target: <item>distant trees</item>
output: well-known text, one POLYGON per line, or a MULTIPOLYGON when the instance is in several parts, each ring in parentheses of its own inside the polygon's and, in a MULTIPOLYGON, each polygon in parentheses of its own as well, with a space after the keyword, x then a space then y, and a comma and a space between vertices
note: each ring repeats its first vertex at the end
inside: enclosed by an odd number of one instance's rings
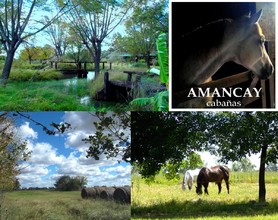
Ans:
POLYGON ((233 163, 232 168, 233 171, 240 171, 244 172, 253 171, 255 167, 255 165, 251 163, 250 159, 246 158, 242 158, 241 160, 233 163))
POLYGON ((65 191, 75 191, 79 190, 87 184, 87 178, 83 176, 69 177, 71 176, 64 175, 59 178, 54 185, 56 190, 65 191))
POLYGON ((7 116, 7 113, 1 113, 0 116, 0 191, 5 190, 17 189, 20 185, 16 177, 20 172, 18 166, 20 162, 28 159, 31 153, 26 151, 26 142, 19 139, 21 137, 17 137, 15 128, 13 120, 7 116))
POLYGON ((31 64, 34 60, 38 60, 42 61, 48 59, 53 56, 54 56, 54 50, 51 46, 47 45, 46 45, 43 47, 30 45, 26 45, 23 50, 20 51, 19 59, 24 61, 28 61, 31 64))

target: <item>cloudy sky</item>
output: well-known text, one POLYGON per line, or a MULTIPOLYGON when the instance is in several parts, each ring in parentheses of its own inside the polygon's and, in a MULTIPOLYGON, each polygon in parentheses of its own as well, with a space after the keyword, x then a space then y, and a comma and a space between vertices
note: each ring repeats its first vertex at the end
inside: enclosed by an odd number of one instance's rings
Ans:
POLYGON ((130 174, 131 168, 130 164, 123 162, 118 163, 119 158, 115 158, 107 160, 102 154, 99 161, 92 158, 86 158, 86 152, 89 146, 81 140, 94 133, 95 129, 92 122, 97 119, 87 112, 36 112, 32 113, 24 113, 33 119, 45 125, 49 126, 51 122, 59 123, 64 121, 70 123, 73 129, 62 135, 48 135, 43 131, 41 127, 26 119, 18 117, 16 121, 18 135, 27 140, 27 144, 28 150, 32 151, 31 157, 28 161, 21 164, 21 173, 18 177, 22 187, 52 187, 56 180, 62 175, 77 176, 77 175, 86 176, 88 180, 87 186, 105 185, 109 186, 116 185, 130 185, 130 174))

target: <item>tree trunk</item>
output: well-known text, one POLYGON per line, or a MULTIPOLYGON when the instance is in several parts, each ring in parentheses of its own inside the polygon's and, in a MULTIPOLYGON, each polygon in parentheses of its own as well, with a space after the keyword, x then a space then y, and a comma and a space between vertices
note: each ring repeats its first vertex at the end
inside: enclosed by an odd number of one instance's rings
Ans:
POLYGON ((2 73, 1 82, 0 80, 0 85, 2 86, 6 85, 8 79, 10 75, 11 68, 13 63, 14 57, 15 52, 13 51, 8 51, 7 54, 5 61, 4 67, 2 73))
POLYGON ((97 50, 95 52, 94 63, 95 61, 95 77, 97 77, 98 76, 100 72, 100 68, 101 54, 101 43, 99 40, 97 43, 97 48, 96 46, 97 50))
POLYGON ((261 152, 261 157, 259 173, 259 202, 265 202, 266 200, 266 196, 265 179, 265 164, 267 152, 267 146, 263 146, 261 152))

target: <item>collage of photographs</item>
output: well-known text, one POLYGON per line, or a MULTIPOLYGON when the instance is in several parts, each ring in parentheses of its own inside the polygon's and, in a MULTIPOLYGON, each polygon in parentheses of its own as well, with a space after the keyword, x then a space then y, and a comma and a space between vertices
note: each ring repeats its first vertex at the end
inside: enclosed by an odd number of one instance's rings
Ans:
POLYGON ((139 219, 274 220, 278 219, 278 112, 277 103, 275 46, 276 32, 276 1, 235 1, 133 0, 0 0, 0 220, 120 220, 139 219))

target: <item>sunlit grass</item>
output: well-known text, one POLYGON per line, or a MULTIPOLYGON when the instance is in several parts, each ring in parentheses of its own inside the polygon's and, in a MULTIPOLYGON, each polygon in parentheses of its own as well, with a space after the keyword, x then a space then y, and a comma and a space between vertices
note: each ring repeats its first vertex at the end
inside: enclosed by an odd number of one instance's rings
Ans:
POLYGON ((0 209, 0 219, 11 219, 15 220, 28 219, 38 219, 42 220, 51 219, 67 220, 84 219, 109 219, 113 220, 114 219, 125 220, 130 219, 130 205, 121 205, 113 201, 93 200, 86 200, 82 199, 79 191, 73 192, 68 192, 46 191, 39 190, 37 191, 20 191, 10 192, 5 194, 4 202, 2 202, 0 209))
MULTIPOLYGON (((234 182, 231 177, 230 194, 228 194, 224 182, 222 185, 222 190, 221 194, 218 194, 218 186, 210 182, 208 190, 210 195, 198 196, 195 191, 195 186, 191 192, 190 190, 182 191, 181 184, 181 180, 171 181, 166 184, 167 180, 163 177, 159 176, 157 182, 148 184, 138 176, 134 175, 132 177, 132 218, 156 218, 191 219, 200 219, 204 217, 207 219, 250 219, 248 218, 262 219, 262 215, 268 219, 276 219, 278 215, 278 186, 276 182, 266 184, 266 198, 268 205, 261 204, 254 202, 258 200, 258 192, 259 188, 258 183, 254 183, 246 182, 238 182, 240 181, 234 182)), ((274 172, 267 174, 269 180, 272 174, 275 180, 278 174, 274 172)), ((238 174, 243 177, 244 174, 238 174)), ((249 174, 244 175, 248 176, 249 174)))

